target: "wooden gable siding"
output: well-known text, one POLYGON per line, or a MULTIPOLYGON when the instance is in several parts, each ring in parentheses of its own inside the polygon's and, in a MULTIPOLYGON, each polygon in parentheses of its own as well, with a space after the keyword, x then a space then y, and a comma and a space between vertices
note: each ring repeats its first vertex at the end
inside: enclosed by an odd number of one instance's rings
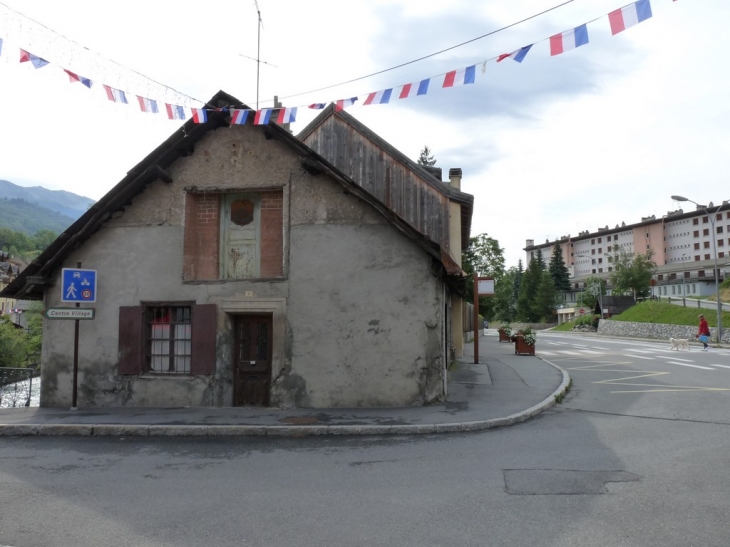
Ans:
POLYGON ((305 144, 322 156, 392 210, 413 227, 446 249, 450 249, 448 229, 449 198, 435 187, 436 181, 429 182, 409 169, 406 165, 398 161, 358 131, 333 116, 326 120, 305 138, 305 144))

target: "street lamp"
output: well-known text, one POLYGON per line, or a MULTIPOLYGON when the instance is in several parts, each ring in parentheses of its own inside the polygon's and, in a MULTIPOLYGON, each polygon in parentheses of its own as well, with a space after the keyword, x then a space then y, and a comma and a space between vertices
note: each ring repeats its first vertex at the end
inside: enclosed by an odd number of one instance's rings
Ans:
POLYGON ((720 299, 719 279, 718 278, 717 250, 715 224, 715 216, 722 206, 723 205, 718 206, 712 214, 709 212, 707 207, 685 197, 674 195, 670 199, 681 202, 690 202, 703 210, 710 220, 712 231, 713 252, 714 260, 714 271, 713 269, 716 295, 717 321, 717 338, 719 344, 722 340, 722 303, 720 299))
POLYGON ((685 275, 685 268, 684 263, 686 259, 686 253, 683 253, 681 257, 682 263, 682 274, 683 288, 682 292, 683 300, 683 307, 686 307, 686 296, 685 275))

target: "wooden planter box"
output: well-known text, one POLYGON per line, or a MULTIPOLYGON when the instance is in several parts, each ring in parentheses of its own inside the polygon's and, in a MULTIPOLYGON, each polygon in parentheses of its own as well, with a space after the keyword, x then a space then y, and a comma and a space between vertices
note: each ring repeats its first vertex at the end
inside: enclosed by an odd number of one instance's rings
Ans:
POLYGON ((506 335, 503 331, 499 330, 498 332, 499 336, 499 342, 508 342, 508 343, 512 341, 510 336, 506 335))
POLYGON ((535 355, 535 345, 528 345, 524 340, 524 336, 515 336, 511 338, 515 344, 515 354, 520 355, 535 355))

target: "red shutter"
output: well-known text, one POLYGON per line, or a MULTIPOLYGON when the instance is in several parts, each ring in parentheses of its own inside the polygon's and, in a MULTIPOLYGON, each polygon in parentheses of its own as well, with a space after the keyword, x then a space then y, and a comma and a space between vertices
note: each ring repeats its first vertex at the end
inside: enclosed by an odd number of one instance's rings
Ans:
POLYGON ((132 306, 128 307, 120 307, 119 320, 118 373, 125 375, 134 375, 141 374, 143 370, 144 356, 144 326, 143 322, 144 314, 144 310, 143 306, 132 306))
POLYGON ((217 309, 216 304, 192 305, 192 354, 191 373, 195 375, 214 374, 216 369, 216 342, 217 320, 217 309))

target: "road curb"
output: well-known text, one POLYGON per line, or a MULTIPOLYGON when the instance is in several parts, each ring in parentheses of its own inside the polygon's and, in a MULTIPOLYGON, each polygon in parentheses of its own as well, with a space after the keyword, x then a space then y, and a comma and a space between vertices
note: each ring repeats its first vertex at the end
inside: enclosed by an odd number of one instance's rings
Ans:
POLYGON ((505 417, 474 421, 430 424, 378 425, 283 425, 265 426, 243 425, 146 425, 124 424, 0 424, 0 437, 17 436, 109 436, 121 437, 142 436, 146 437, 159 436, 262 436, 295 438, 326 435, 349 436, 420 435, 481 431, 509 426, 527 421, 556 404, 556 399, 566 394, 570 382, 570 377, 567 371, 542 357, 536 357, 561 372, 563 377, 560 385, 554 392, 541 402, 525 410, 505 417))

